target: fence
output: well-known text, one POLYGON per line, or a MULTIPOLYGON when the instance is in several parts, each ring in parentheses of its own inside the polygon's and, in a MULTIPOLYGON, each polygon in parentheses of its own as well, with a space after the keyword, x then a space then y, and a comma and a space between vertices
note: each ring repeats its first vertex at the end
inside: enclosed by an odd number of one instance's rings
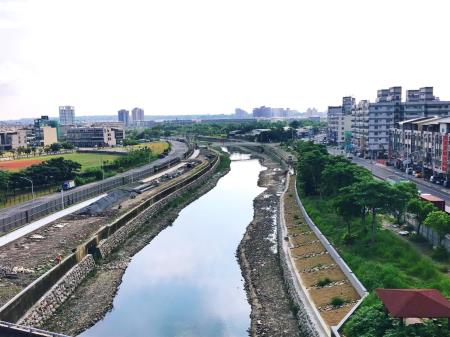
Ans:
POLYGON ((188 146, 188 151, 182 155, 171 159, 167 158, 160 160, 159 164, 154 163, 135 169, 129 171, 113 177, 108 178, 102 181, 93 183, 83 186, 71 191, 61 192, 61 197, 54 197, 47 201, 35 206, 30 205, 14 212, 14 214, 0 218, 0 232, 6 232, 47 215, 60 210, 66 207, 96 196, 106 192, 110 190, 139 180, 173 165, 190 156, 193 150, 189 143, 188 146))

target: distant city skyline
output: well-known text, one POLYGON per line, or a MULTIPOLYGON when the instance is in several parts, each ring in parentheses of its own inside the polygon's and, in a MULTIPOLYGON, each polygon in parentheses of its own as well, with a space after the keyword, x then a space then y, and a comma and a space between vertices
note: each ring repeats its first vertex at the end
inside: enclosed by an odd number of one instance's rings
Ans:
POLYGON ((261 0, 239 0, 217 1, 202 0, 162 2, 146 1, 126 1, 0 0, 0 120, 36 117, 42 115, 58 116, 59 105, 74 104, 78 115, 114 115, 123 107, 143 107, 146 115, 231 114, 238 107, 249 112, 262 105, 304 111, 313 107, 325 112, 328 105, 339 104, 342 96, 353 96, 359 99, 375 100, 374 92, 379 88, 394 86, 409 88, 433 85, 441 97, 450 97, 450 68, 447 61, 447 15, 450 5, 442 0, 397 2, 386 0, 355 1, 351 0, 317 2, 290 0, 280 2, 261 0), (430 46, 439 46, 439 52, 430 46))

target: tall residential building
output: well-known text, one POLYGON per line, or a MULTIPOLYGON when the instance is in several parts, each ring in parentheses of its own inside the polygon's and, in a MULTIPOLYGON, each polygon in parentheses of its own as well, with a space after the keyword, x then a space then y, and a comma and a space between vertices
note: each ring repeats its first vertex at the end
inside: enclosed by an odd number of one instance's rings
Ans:
POLYGON ((368 142, 369 120, 369 100, 362 100, 352 108, 352 143, 354 148, 363 153, 367 151, 368 142))
POLYGON ((352 109, 352 120, 353 142, 356 150, 365 154, 373 158, 381 158, 392 155, 390 145, 390 131, 401 121, 424 117, 441 116, 448 116, 450 113, 450 101, 441 101, 433 95, 433 87, 424 87, 417 90, 406 90, 406 100, 402 103, 402 88, 397 86, 386 89, 382 89, 378 90, 375 104, 367 101, 362 101, 352 109))
POLYGON ((119 122, 123 122, 125 125, 129 125, 130 120, 129 119, 129 111, 124 109, 122 109, 118 111, 118 120, 119 122))
POLYGON ((59 113, 60 125, 74 125, 75 123, 75 110, 73 106, 60 106, 59 109, 59 113))
POLYGON ((144 110, 140 108, 136 107, 132 109, 132 121, 134 125, 140 125, 144 120, 144 110))
POLYGON ((327 114, 328 124, 327 135, 329 142, 334 143, 340 145, 344 145, 348 137, 348 133, 351 132, 351 125, 352 116, 349 114, 343 114, 343 106, 329 106, 327 114))

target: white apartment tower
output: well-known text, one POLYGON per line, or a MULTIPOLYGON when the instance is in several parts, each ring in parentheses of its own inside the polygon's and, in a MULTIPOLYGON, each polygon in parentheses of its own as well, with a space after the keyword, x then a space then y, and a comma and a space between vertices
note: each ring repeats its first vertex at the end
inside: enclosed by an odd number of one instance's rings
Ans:
POLYGON ((59 113, 60 125, 74 125, 75 123, 75 113, 74 106, 60 106, 59 109, 59 113))

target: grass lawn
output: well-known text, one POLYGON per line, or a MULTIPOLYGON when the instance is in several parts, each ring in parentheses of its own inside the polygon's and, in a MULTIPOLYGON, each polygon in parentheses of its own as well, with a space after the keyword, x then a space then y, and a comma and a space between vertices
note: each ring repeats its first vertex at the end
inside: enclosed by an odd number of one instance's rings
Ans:
POLYGON ((12 172, 19 171, 29 166, 40 163, 40 162, 54 158, 63 157, 66 159, 74 161, 80 163, 82 166, 82 170, 93 167, 97 167, 101 166, 102 162, 107 161, 112 161, 121 155, 104 154, 92 153, 69 153, 67 154, 61 154, 23 158, 11 161, 0 162, 0 169, 5 169, 12 172))
POLYGON ((156 141, 154 142, 146 143, 129 146, 128 145, 127 149, 137 149, 146 147, 150 147, 151 151, 156 154, 158 155, 160 154, 169 147, 169 143, 168 143, 165 141, 156 141))

